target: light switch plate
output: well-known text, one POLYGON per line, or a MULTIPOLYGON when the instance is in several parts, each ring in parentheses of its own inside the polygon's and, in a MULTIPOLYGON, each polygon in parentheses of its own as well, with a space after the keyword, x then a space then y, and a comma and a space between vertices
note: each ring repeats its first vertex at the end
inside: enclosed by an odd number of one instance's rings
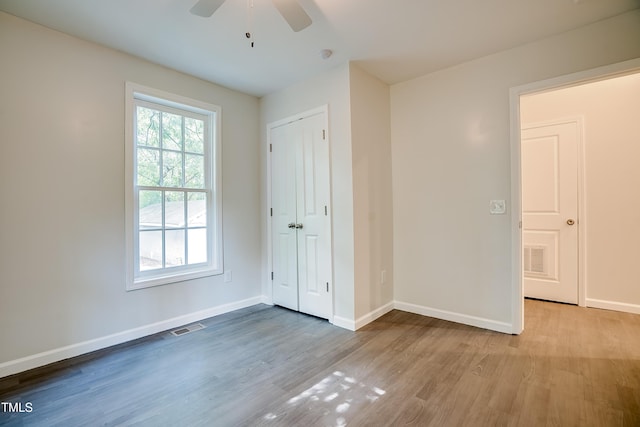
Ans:
POLYGON ((224 272, 224 282, 227 283, 232 281, 232 271, 230 270, 228 270, 224 272))
POLYGON ((490 203, 490 214, 495 215, 502 215, 506 213, 506 204, 505 200, 491 200, 490 203))

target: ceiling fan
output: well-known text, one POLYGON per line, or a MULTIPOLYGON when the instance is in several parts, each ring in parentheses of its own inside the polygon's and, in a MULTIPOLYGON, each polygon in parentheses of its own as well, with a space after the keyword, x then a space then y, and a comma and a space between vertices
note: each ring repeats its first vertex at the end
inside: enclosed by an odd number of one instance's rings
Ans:
MULTIPOLYGON (((300 5, 297 0, 271 0, 280 13, 290 26, 294 32, 298 32, 311 25, 312 21, 309 16, 300 5)), ((223 4, 225 0, 200 0, 189 10, 192 14, 203 17, 210 17, 223 4)))

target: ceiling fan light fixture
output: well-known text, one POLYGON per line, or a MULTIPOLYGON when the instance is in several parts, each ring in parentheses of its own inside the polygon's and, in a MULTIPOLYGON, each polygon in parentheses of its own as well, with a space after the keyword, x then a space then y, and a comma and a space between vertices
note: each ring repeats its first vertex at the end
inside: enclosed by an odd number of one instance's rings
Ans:
POLYGON ((294 32, 298 32, 306 28, 312 24, 312 20, 298 2, 298 0, 272 0, 272 2, 282 16, 292 29, 294 32))
MULTIPOLYGON (((313 23, 310 17, 298 2, 298 0, 272 0, 272 2, 280 14, 289 25, 294 32, 299 32, 313 23)), ((192 14, 203 17, 210 17, 226 0, 199 0, 190 10, 192 14)), ((250 0, 250 8, 253 8, 253 1, 250 0)))
POLYGON ((195 15, 206 18, 212 16, 215 11, 223 4, 225 0, 199 0, 190 10, 190 12, 195 15))

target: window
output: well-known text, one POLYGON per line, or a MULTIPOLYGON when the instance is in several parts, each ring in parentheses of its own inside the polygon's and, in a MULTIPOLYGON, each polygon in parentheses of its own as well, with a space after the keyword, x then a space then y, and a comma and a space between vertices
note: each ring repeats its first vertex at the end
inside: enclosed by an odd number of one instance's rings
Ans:
POLYGON ((170 283, 222 273, 220 162, 220 107, 132 84, 127 82, 126 129, 127 290, 170 283))

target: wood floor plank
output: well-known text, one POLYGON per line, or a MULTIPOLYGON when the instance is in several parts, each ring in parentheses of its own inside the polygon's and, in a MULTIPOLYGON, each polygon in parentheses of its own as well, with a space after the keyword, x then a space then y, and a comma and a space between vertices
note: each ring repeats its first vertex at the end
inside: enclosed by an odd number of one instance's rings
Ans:
POLYGON ((0 402, 32 403, 32 413, 0 412, 1 426, 223 426, 513 426, 640 426, 640 316, 529 300, 525 301, 525 331, 517 337, 394 310, 355 333, 338 328, 322 320, 276 307, 256 306, 202 321, 206 328, 177 338, 165 332, 0 380, 0 402))

